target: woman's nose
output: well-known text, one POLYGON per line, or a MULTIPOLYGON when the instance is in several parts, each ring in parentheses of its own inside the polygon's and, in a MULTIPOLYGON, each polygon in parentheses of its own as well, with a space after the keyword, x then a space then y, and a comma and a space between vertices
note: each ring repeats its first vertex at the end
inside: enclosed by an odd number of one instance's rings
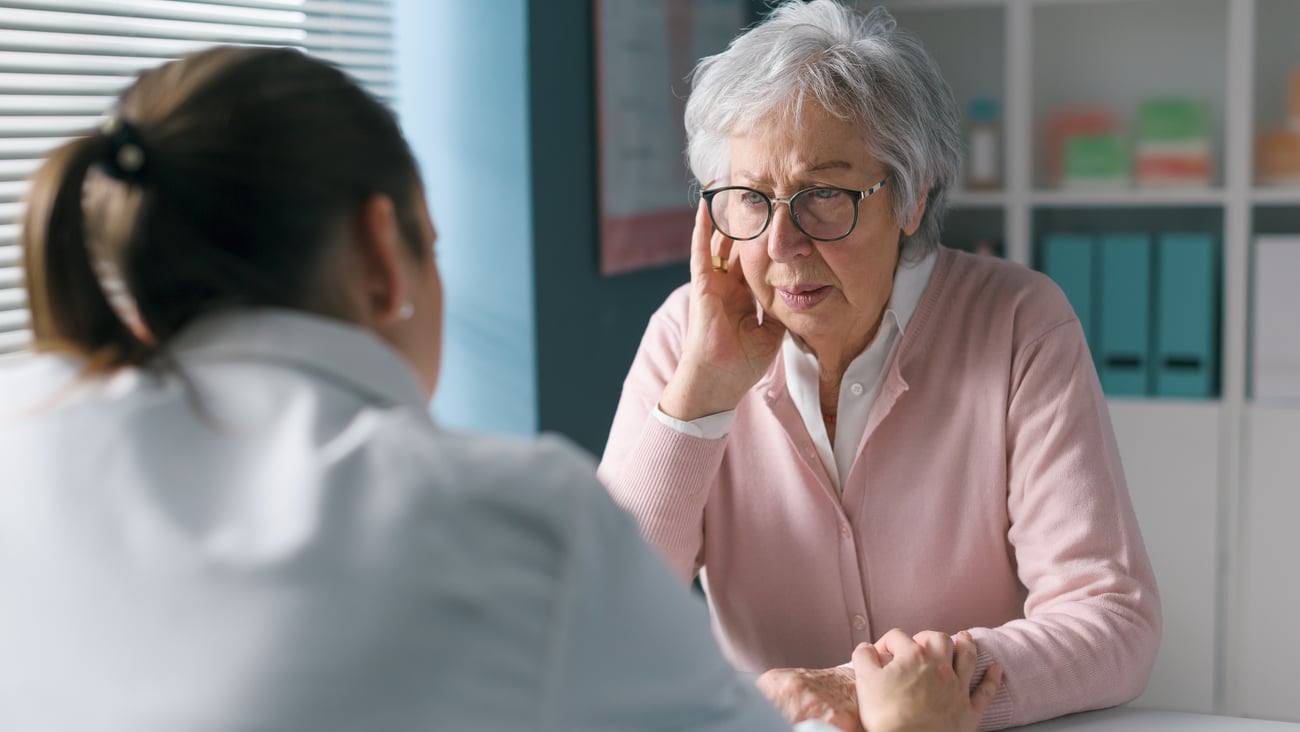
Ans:
POLYGON ((796 226, 789 206, 784 203, 779 203, 774 206, 773 217, 766 233, 766 242, 769 258, 775 262, 786 263, 810 255, 813 247, 813 241, 796 226))

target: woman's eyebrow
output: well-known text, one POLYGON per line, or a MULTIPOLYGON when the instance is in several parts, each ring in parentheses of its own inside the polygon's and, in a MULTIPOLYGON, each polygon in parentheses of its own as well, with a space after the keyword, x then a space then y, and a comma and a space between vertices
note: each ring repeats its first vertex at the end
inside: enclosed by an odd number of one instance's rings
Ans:
MULTIPOLYGON (((801 171, 796 171, 797 174, 803 174, 823 172, 830 170, 851 170, 854 166, 850 162, 842 160, 833 160, 820 163, 801 171)), ((759 176, 749 171, 743 170, 738 170, 733 173, 732 178, 734 180, 742 179, 755 182, 765 182, 769 179, 764 176, 759 176)))
POLYGON ((841 169, 851 169, 854 167, 850 162, 841 160, 834 160, 821 163, 809 169, 809 172, 821 172, 826 170, 841 169))

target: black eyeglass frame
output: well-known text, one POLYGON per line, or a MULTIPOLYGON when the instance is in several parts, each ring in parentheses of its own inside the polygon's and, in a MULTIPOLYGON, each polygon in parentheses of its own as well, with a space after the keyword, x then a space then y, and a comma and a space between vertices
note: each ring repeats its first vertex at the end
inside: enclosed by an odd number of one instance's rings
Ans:
POLYGON ((865 190, 856 190, 831 186, 813 186, 802 189, 785 198, 769 196, 761 191, 744 186, 727 186, 701 191, 701 196, 706 202, 709 215, 714 227, 735 241, 749 241, 760 237, 770 225, 774 215, 775 204, 784 203, 789 208, 792 220, 799 231, 813 240, 823 242, 832 242, 841 240, 851 235, 856 228, 861 201, 882 189, 891 177, 887 174, 882 180, 865 190), (856 196, 853 202, 853 220, 847 232, 840 236, 832 238, 825 238, 814 236, 804 229, 793 206, 793 201, 803 194, 817 190, 834 190, 856 196), (768 210, 764 224, 754 236, 740 238, 732 237, 719 226, 713 214, 713 198, 718 194, 732 190, 746 191, 758 194, 766 200, 768 210))

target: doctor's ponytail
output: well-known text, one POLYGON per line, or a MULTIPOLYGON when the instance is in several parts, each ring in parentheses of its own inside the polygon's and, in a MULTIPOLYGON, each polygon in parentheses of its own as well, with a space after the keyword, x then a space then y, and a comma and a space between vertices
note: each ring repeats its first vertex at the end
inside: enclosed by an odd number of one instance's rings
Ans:
POLYGON ((106 126, 56 150, 34 176, 21 240, 37 350, 69 350, 86 359, 91 372, 145 363, 197 318, 227 309, 266 307, 295 309, 348 319, 355 304, 344 291, 347 276, 338 243, 370 196, 383 195, 392 200, 403 240, 417 260, 431 256, 419 222, 419 176, 413 156, 390 109, 336 67, 294 49, 225 46, 208 49, 145 72, 121 96, 106 126))
POLYGON ((31 180, 21 238, 25 282, 37 350, 72 350, 92 357, 92 368, 109 368, 143 361, 153 351, 114 309, 104 289, 87 236, 87 224, 82 202, 88 173, 109 154, 110 141, 102 135, 91 135, 71 142, 54 151, 31 180))

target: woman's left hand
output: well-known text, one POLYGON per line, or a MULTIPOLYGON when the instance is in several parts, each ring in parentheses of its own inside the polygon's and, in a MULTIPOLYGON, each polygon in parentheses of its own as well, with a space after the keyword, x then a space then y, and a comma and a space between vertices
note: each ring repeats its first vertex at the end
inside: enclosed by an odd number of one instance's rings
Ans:
POLYGON ((790 724, 810 719, 823 721, 845 732, 862 732, 853 668, 844 667, 823 669, 787 668, 770 669, 758 678, 757 685, 760 690, 790 724))

